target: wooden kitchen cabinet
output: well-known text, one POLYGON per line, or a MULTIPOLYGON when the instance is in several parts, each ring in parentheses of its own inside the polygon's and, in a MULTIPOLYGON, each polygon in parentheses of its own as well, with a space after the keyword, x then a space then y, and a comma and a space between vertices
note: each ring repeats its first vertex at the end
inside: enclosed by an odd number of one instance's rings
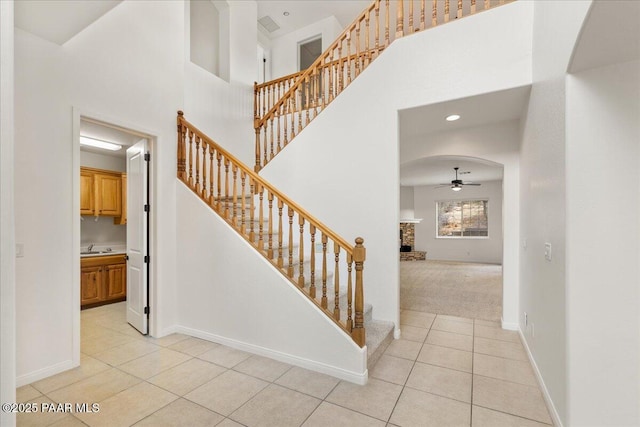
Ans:
POLYGON ((80 211, 81 215, 95 215, 94 189, 94 175, 89 171, 81 169, 80 178, 80 211))
POLYGON ((114 217, 114 224, 119 225, 126 225, 127 221, 127 177, 126 173, 121 173, 121 189, 122 193, 121 214, 119 217, 114 217))
POLYGON ((104 300, 104 296, 103 293, 104 287, 102 283, 103 271, 101 266, 96 266, 92 267, 85 267, 81 268, 81 306, 98 303, 104 300))
POLYGON ((126 262, 124 254, 81 258, 81 308, 88 308, 112 302, 122 301, 126 299, 126 262))
POLYGON ((110 171, 81 167, 80 179, 81 207, 81 215, 110 216, 121 218, 114 223, 118 224, 122 223, 123 211, 123 198, 127 196, 123 194, 122 173, 110 171))

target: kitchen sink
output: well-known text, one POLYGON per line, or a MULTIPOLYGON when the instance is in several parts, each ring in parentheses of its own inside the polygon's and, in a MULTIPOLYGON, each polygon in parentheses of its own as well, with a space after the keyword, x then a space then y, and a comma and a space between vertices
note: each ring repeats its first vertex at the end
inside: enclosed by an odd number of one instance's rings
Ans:
POLYGON ((111 250, 104 250, 102 251, 83 251, 79 254, 84 255, 88 255, 93 254, 91 255, 100 254, 115 253, 111 250))

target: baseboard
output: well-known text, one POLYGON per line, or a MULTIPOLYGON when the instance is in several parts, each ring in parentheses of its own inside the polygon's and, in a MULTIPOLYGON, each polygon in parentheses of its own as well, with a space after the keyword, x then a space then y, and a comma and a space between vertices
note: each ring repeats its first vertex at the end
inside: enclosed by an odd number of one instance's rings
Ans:
POLYGON ((394 339, 400 339, 401 337, 401 329, 399 328, 395 328, 394 331, 394 339))
POLYGON ((174 325, 164 329, 155 336, 153 337, 157 339, 176 333, 178 333, 178 328, 174 325))
MULTIPOLYGON (((184 334, 225 345, 236 349, 271 358, 286 363, 325 374, 360 385, 366 385, 368 377, 368 371, 366 370, 362 373, 348 371, 338 367, 327 365, 323 363, 295 356, 285 353, 221 336, 202 331, 195 329, 182 326, 175 326, 175 332, 184 334)), ((363 352, 364 362, 363 366, 366 366, 366 351, 363 352)))
POLYGON ((542 392, 545 402, 550 413, 554 426, 559 427, 563 427, 563 424, 555 406, 552 400, 548 390, 545 384, 542 376, 537 365, 528 345, 528 343, 521 329, 518 326, 517 330, 519 334, 524 347, 534 372, 540 388, 542 392))
POLYGON ((512 322, 507 322, 503 319, 501 319, 501 321, 502 329, 515 331, 519 331, 520 330, 519 325, 518 323, 512 322))
POLYGON ((68 360, 51 366, 43 368, 33 372, 27 374, 21 375, 16 378, 16 387, 20 387, 40 380, 76 367, 74 364, 73 360, 68 360))

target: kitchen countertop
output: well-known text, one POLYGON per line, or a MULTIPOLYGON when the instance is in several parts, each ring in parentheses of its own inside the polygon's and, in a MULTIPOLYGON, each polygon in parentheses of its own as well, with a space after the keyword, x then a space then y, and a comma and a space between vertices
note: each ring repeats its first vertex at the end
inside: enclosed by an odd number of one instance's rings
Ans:
POLYGON ((81 247, 81 258, 96 257, 115 255, 122 255, 126 254, 126 245, 95 245, 92 249, 92 253, 86 253, 89 248, 85 246, 81 247))

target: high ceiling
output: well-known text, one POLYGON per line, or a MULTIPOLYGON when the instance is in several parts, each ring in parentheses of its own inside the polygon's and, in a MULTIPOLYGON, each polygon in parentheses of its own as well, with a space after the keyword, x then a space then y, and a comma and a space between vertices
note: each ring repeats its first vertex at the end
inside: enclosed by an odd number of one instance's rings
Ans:
POLYGON ((61 45, 70 39, 119 4, 122 0, 100 0, 88 1, 66 0, 23 0, 15 2, 14 18, 15 26, 54 43, 61 45))
POLYGON ((299 29, 330 16, 335 16, 342 27, 345 27, 355 19, 371 2, 370 0, 327 0, 323 1, 313 0, 299 0, 295 1, 287 0, 274 1, 266 0, 258 0, 258 19, 269 15, 281 28, 271 33, 263 32, 267 37, 273 39, 295 30, 299 29), (288 11, 287 17, 283 14, 288 11))
MULTIPOLYGON (((122 0, 23 0, 15 2, 15 26, 54 43, 62 45, 120 3, 122 0)), ((370 4, 370 0, 298 0, 294 1, 288 0, 281 1, 257 0, 258 19, 269 15, 281 28, 271 33, 262 32, 268 37, 272 39, 308 25, 330 16, 335 16, 339 23, 344 27, 350 23, 366 6, 370 4), (287 17, 283 14, 288 11, 287 17)))

